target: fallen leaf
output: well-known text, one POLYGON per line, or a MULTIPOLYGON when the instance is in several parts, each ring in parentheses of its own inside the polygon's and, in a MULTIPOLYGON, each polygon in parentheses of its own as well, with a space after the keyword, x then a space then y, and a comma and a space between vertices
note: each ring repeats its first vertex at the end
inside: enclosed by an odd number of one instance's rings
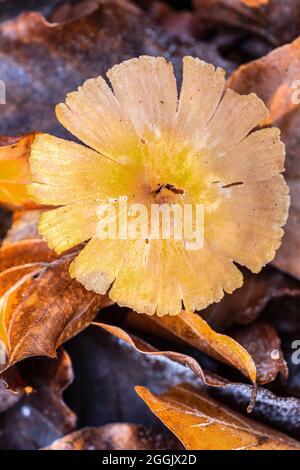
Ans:
POLYGON ((67 340, 86 327, 95 317, 100 307, 104 307, 107 303, 106 297, 85 290, 83 286, 69 277, 69 265, 75 254, 65 256, 50 263, 44 263, 43 267, 24 276, 3 295, 1 301, 1 312, 7 341, 8 367, 28 357, 35 356, 42 356, 55 357, 57 348, 67 340))
POLYGON ((225 386, 227 382, 221 378, 205 372, 197 361, 193 358, 185 354, 174 351, 159 351, 147 343, 136 336, 131 334, 116 326, 98 322, 93 322, 92 325, 99 327, 115 336, 128 344, 139 352, 146 355, 161 356, 165 357, 182 365, 187 367, 206 385, 219 387, 221 386, 225 386))
POLYGON ((15 18, 0 25, 0 77, 7 85, 7 102, 1 111, 1 123, 2 133, 11 134, 15 132, 24 133, 37 129, 63 136, 69 136, 58 123, 55 117, 54 108, 56 104, 63 101, 66 94, 80 85, 88 78, 103 75, 110 67, 123 60, 142 55, 164 55, 174 62, 178 72, 180 70, 182 57, 186 55, 199 56, 208 61, 232 71, 232 65, 218 54, 215 46, 204 42, 175 40, 157 26, 136 6, 128 1, 94 1, 94 10, 87 13, 81 7, 76 17, 69 16, 60 23, 50 23, 38 12, 26 12, 15 18))
POLYGON ((80 427, 88 426, 97 427, 108 423, 119 422, 138 423, 152 427, 158 424, 157 420, 137 396, 133 388, 138 384, 144 385, 160 393, 167 387, 182 381, 200 385, 200 381, 190 369, 163 356, 142 354, 125 342, 101 328, 91 326, 65 344, 71 357, 75 375, 75 379, 65 394, 66 399, 78 416, 80 427))
POLYGON ((24 211, 15 214, 13 223, 0 249, 0 338, 6 347, 7 362, 6 368, 30 356, 42 356, 55 357, 57 348, 63 343, 89 325, 96 315, 99 309, 110 304, 105 296, 86 291, 84 286, 69 277, 69 265, 76 255, 76 249, 58 257, 54 251, 42 240, 34 237, 37 231, 37 226, 40 210, 24 211))
POLYGON ((21 240, 15 243, 9 244, 4 243, 0 250, 0 273, 8 269, 12 268, 17 267, 31 263, 46 263, 51 261, 57 259, 57 255, 52 249, 48 248, 47 244, 40 239, 34 239, 28 240, 24 239, 26 240, 21 240))
POLYGON ((155 429, 139 425, 123 423, 115 423, 97 428, 87 427, 73 433, 53 442, 50 446, 43 449, 46 450, 175 450, 182 449, 181 445, 174 437, 166 435, 155 429))
POLYGON ((29 208, 36 206, 29 198, 27 194, 26 186, 30 181, 30 173, 28 160, 30 151, 30 147, 35 137, 36 133, 32 133, 21 137, 0 137, 0 202, 11 208, 21 206, 29 208))
POLYGON ((167 339, 172 339, 177 338, 218 360, 226 363, 238 369, 254 383, 256 382, 256 369, 252 358, 244 348, 236 341, 228 336, 216 333, 200 315, 184 311, 183 310, 179 316, 171 316, 159 317, 155 315, 151 316, 140 315, 133 312, 129 314, 128 321, 132 323, 138 328, 144 331, 153 333, 159 336, 163 336, 167 333, 167 339))
MULTIPOLYGON (((174 351, 159 351, 139 338, 127 332, 116 326, 109 325, 104 323, 94 322, 93 325, 101 328, 115 336, 128 344, 139 352, 146 355, 153 356, 162 356, 189 368, 201 381, 202 383, 211 387, 227 387, 230 382, 203 369, 197 361, 192 356, 174 351)), ((257 389, 255 385, 252 389, 250 397, 246 411, 251 412, 255 403, 257 389)))
MULTIPOLYGON (((161 393, 171 386, 183 382, 187 382, 194 386, 200 387, 202 383, 189 367, 180 364, 163 355, 142 354, 128 343, 100 328, 91 327, 86 330, 67 343, 68 350, 72 358, 75 374, 75 381, 68 390, 67 396, 70 403, 78 415, 82 426, 97 426, 116 421, 136 422, 147 425, 156 426, 154 418, 134 393, 133 387, 138 384, 148 387, 155 393, 161 393), (92 384, 88 388, 85 384, 92 384)), ((257 393, 257 398, 251 416, 260 420, 271 426, 300 440, 300 399, 289 397, 276 396, 269 390, 259 387, 257 393)), ((219 399, 226 402, 244 414, 253 394, 253 387, 249 384, 233 383, 219 377, 219 383, 223 383, 223 387, 212 387, 208 390, 219 399)), ((209 364, 201 357, 205 375, 213 377, 207 370, 209 364)), ((107 312, 107 316, 116 316, 118 310, 113 307, 114 315, 107 312)))
POLYGON ((276 49, 266 56, 258 60, 242 66, 232 74, 228 81, 229 87, 240 93, 246 93, 254 92, 263 99, 270 112, 270 118, 265 124, 274 124, 282 130, 282 139, 286 146, 286 172, 285 177, 290 188, 291 202, 288 220, 284 229, 285 233, 281 245, 273 262, 274 266, 300 279, 300 167, 299 151, 300 113, 298 82, 300 74, 300 37, 292 43, 276 49))
POLYGON ((257 382, 262 385, 274 381, 279 373, 284 381, 286 382, 288 377, 288 368, 283 356, 280 339, 274 327, 268 323, 262 322, 257 322, 245 327, 239 327, 228 333, 246 349, 254 361, 257 372, 257 382))
POLYGON ((300 443, 263 425, 239 415, 224 407, 203 393, 199 394, 194 390, 183 384, 170 389, 165 393, 159 396, 152 394, 146 387, 136 387, 137 394, 142 398, 152 411, 180 440, 187 450, 300 450, 300 443))
POLYGON ((27 385, 27 390, 31 391, 28 396, 23 396, 16 405, 0 415, 0 449, 37 449, 47 445, 66 434, 74 430, 76 423, 76 416, 65 404, 62 399, 62 393, 69 385, 73 379, 72 365, 69 357, 67 353, 60 349, 57 359, 53 360, 42 358, 34 358, 27 363, 22 364, 21 373, 23 379, 27 385))

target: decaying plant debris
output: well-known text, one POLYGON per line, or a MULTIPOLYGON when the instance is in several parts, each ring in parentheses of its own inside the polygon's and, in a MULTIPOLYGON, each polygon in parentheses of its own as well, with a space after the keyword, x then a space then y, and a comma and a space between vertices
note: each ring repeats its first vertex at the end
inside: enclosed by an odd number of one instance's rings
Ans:
POLYGON ((175 9, 171 2, 115 0, 83 0, 74 2, 30 2, 26 12, 13 2, 4 2, 0 17, 0 79, 7 82, 7 105, 0 105, 0 217, 2 242, 0 249, 0 356, 3 360, 0 387, 0 449, 182 449, 300 449, 300 353, 296 351, 300 341, 300 230, 299 141, 300 105, 295 98, 295 81, 300 80, 300 14, 298 1, 266 0, 262 2, 239 0, 195 0, 184 10, 175 9), (258 127, 278 126, 286 149, 285 177, 290 189, 291 207, 282 244, 274 261, 256 275, 244 270, 244 286, 200 312, 160 317, 139 314, 113 304, 108 296, 89 291, 69 275, 69 266, 83 246, 78 246, 58 255, 40 238, 37 226, 40 214, 50 208, 35 205, 27 195, 26 186, 30 181, 28 157, 34 136, 49 133, 71 140, 70 134, 55 119, 54 107, 88 78, 102 75, 115 64, 144 54, 164 57, 174 63, 176 79, 181 82, 181 59, 189 54, 226 69, 228 87, 241 94, 256 93, 270 110, 270 117, 258 127))

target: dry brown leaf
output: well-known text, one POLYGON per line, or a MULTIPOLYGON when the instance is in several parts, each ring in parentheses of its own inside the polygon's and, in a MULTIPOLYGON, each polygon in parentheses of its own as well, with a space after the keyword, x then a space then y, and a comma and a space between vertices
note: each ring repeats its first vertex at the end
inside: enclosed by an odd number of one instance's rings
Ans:
POLYGON ((188 450, 300 450, 300 443, 280 433, 231 411, 203 393, 199 394, 192 388, 183 384, 170 389, 165 393, 159 396, 152 394, 146 387, 136 387, 136 391, 149 407, 154 414, 176 435, 188 450))
POLYGON ((13 224, 0 249, 0 338, 6 347, 7 367, 32 356, 44 356, 55 357, 57 348, 67 340, 81 331, 94 319, 99 309, 108 304, 107 298, 85 290, 83 286, 69 277, 69 265, 76 255, 76 250, 69 252, 59 257, 41 239, 33 238, 37 230, 37 226, 40 210, 24 211, 15 214, 13 224))
POLYGON ((115 336, 131 346, 139 352, 143 354, 157 356, 162 356, 190 368, 195 375, 204 383, 210 386, 214 386, 219 387, 227 385, 227 381, 204 371, 198 362, 193 358, 185 354, 173 351, 159 351, 147 343, 136 336, 131 334, 116 326, 98 322, 93 322, 93 326, 99 327, 115 336))
POLYGON ((87 292, 81 284, 70 278, 68 268, 75 255, 67 255, 50 263, 44 263, 43 267, 24 276, 3 295, 1 301, 1 312, 5 334, 9 366, 30 356, 44 356, 55 357, 57 348, 64 342, 86 327, 96 315, 99 308, 105 306, 107 302, 104 296, 97 295, 92 292, 87 292))
POLYGON ((284 229, 285 232, 281 246, 272 264, 286 272, 300 278, 300 166, 299 149, 300 119, 299 88, 300 66, 300 37, 292 43, 276 49, 263 58, 242 66, 229 78, 228 86, 238 92, 244 94, 254 92, 263 99, 270 111, 270 118, 266 124, 274 124, 282 130, 282 139, 286 146, 286 179, 290 189, 291 203, 288 221, 284 229))
MULTIPOLYGON (((133 387, 140 384, 149 388, 154 392, 160 394, 171 386, 184 382, 199 386, 200 382, 191 370, 169 359, 165 356, 142 354, 122 340, 99 328, 90 327, 71 341, 69 349, 74 359, 75 372, 77 379, 72 389, 72 401, 74 409, 79 414, 82 425, 93 425, 110 422, 141 422, 155 425, 155 418, 149 415, 149 411, 138 398, 133 391, 133 387), (94 387, 87 387, 86 383, 92 383, 94 387), (99 390, 95 397, 95 389, 99 390)), ((251 416, 271 426, 300 440, 300 399, 289 397, 276 396, 267 389, 259 387, 255 404, 251 416)), ((212 387, 208 390, 223 401, 230 401, 230 406, 244 414, 254 389, 250 384, 232 383, 222 380, 226 385, 221 388, 212 387)), ((112 307, 111 312, 102 313, 101 317, 116 317, 117 309, 112 307)))
MULTIPOLYGON (((159 351, 139 338, 127 332, 116 326, 109 325, 104 323, 94 322, 93 325, 99 327, 115 336, 131 346, 140 353, 152 356, 162 356, 165 358, 169 359, 187 367, 207 386, 220 388, 230 386, 232 383, 203 369, 197 361, 192 357, 186 354, 173 351, 159 351)), ((252 388, 248 403, 247 411, 250 413, 252 411, 255 404, 257 390, 256 386, 252 387, 252 388)))
POLYGON ((171 339, 177 338, 189 344, 212 357, 228 364, 238 369, 254 383, 256 380, 256 368, 253 360, 249 354, 240 344, 230 337, 222 334, 216 333, 200 315, 184 311, 183 310, 179 316, 171 316, 159 317, 155 315, 151 316, 139 315, 131 312, 127 320, 132 323, 138 328, 153 333, 158 336, 162 336, 171 339))
POLYGON ((298 0, 259 0, 194 0, 194 5, 199 19, 204 27, 219 27, 222 25, 227 25, 239 28, 245 31, 250 31, 260 36, 265 39, 274 46, 286 43, 292 40, 299 34, 300 22, 300 5, 298 0))
POLYGON ((257 372, 257 380, 258 384, 266 384, 276 379, 279 372, 283 380, 286 381, 288 377, 288 368, 283 356, 280 339, 274 327, 268 323, 262 322, 258 322, 246 327, 235 329, 229 334, 248 351, 255 363, 257 372))
POLYGON ((49 248, 45 242, 39 239, 33 239, 31 240, 22 240, 12 244, 6 245, 5 243, 0 249, 0 273, 8 269, 31 263, 49 262, 58 258, 53 250, 49 248))
POLYGON ((36 206, 29 198, 27 194, 26 186, 30 181, 30 173, 28 160, 30 151, 30 147, 35 137, 36 133, 32 133, 21 137, 1 137, 0 142, 0 202, 11 208, 22 206, 28 208, 36 206))
POLYGON ((53 442, 51 445, 42 450, 175 450, 182 449, 181 444, 174 437, 162 434, 160 431, 143 426, 133 424, 121 423, 115 423, 96 428, 87 427, 73 433, 53 442))

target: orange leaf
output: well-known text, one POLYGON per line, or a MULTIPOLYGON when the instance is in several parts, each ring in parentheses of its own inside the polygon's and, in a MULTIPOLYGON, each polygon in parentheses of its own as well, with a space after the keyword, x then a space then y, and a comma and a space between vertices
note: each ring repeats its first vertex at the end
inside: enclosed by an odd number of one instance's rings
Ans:
POLYGON ((216 359, 226 363, 238 369, 254 383, 256 380, 256 370, 255 363, 246 349, 233 339, 231 337, 215 332, 200 315, 192 313, 183 310, 179 316, 171 316, 159 317, 155 315, 151 317, 143 316, 140 321, 137 314, 131 313, 131 318, 144 328, 143 323, 152 325, 151 331, 158 335, 162 332, 165 332, 170 336, 177 338, 195 347, 216 359))
POLYGON ((69 265, 76 255, 76 250, 59 257, 41 239, 33 238, 35 234, 39 211, 27 211, 19 214, 15 219, 11 229, 0 250, 0 338, 6 347, 7 359, 7 367, 28 357, 44 355, 55 358, 57 348, 65 341, 86 327, 96 315, 99 308, 105 306, 107 301, 106 297, 86 291, 83 286, 69 276, 69 265))
POLYGON ((27 195, 26 185, 30 182, 30 173, 28 161, 30 148, 35 136, 38 133, 31 133, 21 137, 2 137, 0 143, 0 202, 12 208, 23 206, 28 207, 33 207, 34 205, 27 195))
POLYGON ((44 356, 55 357, 57 348, 64 342, 86 327, 96 315, 99 308, 104 306, 106 302, 106 297, 91 292, 87 292, 81 284, 70 278, 68 269, 74 255, 68 255, 51 263, 44 263, 42 267, 25 275, 2 296, 0 313, 2 317, 5 334, 7 339, 6 343, 8 351, 8 365, 10 366, 28 357, 35 356, 44 356))
MULTIPOLYGON (((185 354, 174 351, 161 351, 156 349, 139 338, 125 331, 118 327, 103 323, 93 322, 93 325, 101 328, 127 343, 139 352, 149 355, 160 355, 190 368, 195 375, 200 378, 201 381, 207 385, 215 387, 225 387, 230 384, 228 381, 210 373, 202 369, 199 363, 192 357, 185 354)), ((256 390, 255 386, 252 391, 251 403, 248 409, 252 409, 253 403, 255 399, 256 390)))
POLYGON ((197 391, 186 385, 182 384, 170 389, 165 393, 159 396, 153 394, 145 387, 136 386, 136 391, 149 407, 154 414, 176 435, 188 450, 300 450, 300 443, 289 437, 231 411, 203 393, 200 395, 197 391))
POLYGON ((7 245, 3 245, 0 249, 0 272, 10 268, 30 263, 43 262, 48 262, 57 258, 57 256, 54 251, 49 248, 45 242, 39 239, 33 239, 31 240, 22 240, 12 244, 7 245))
POLYGON ((39 271, 43 267, 41 263, 31 263, 24 265, 13 267, 4 271, 0 273, 0 338, 7 347, 8 345, 8 341, 5 324, 7 322, 7 318, 5 316, 5 298, 11 290, 16 289, 18 285, 18 282, 29 274, 34 275, 34 273, 39 271))

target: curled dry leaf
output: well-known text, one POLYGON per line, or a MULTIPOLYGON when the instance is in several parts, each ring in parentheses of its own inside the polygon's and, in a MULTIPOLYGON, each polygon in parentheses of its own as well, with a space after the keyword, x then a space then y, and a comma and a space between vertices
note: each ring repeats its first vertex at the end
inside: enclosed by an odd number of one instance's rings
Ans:
MULTIPOLYGON (((28 264, 37 263, 50 262, 58 258, 54 251, 48 248, 47 244, 40 239, 33 239, 31 240, 21 240, 15 243, 9 244, 3 243, 3 245, 0 249, 0 273, 3 273, 6 269, 17 268, 28 264)), ((4 274, 2 278, 5 278, 4 274)))
POLYGON ((0 449, 37 449, 47 445, 66 434, 74 430, 76 423, 76 417, 72 411, 66 406, 62 399, 62 393, 69 385, 73 379, 73 374, 72 365, 69 357, 66 352, 59 350, 57 359, 53 360, 42 358, 35 358, 23 363, 20 372, 24 381, 27 385, 26 391, 32 390, 30 394, 22 397, 16 405, 4 413, 0 415, 0 428, 1 432, 0 449))
POLYGON ((85 79, 105 73, 108 68, 124 59, 145 54, 156 55, 165 55, 176 61, 185 55, 195 55, 232 71, 232 66, 217 53, 215 46, 202 42, 173 40, 166 33, 156 26, 135 6, 127 1, 108 0, 99 2, 95 0, 92 11, 81 7, 75 15, 64 14, 62 23, 49 23, 39 12, 27 12, 12 20, 0 24, 0 52, 1 56, 0 71, 1 79, 8 83, 7 92, 7 103, 1 110, 1 125, 3 133, 26 132, 37 129, 62 135, 67 135, 57 122, 53 111, 55 105, 63 100, 66 93, 82 84, 85 79))
MULTIPOLYGON (((106 423, 123 421, 141 423, 153 426, 157 425, 153 416, 134 393, 133 388, 138 384, 148 387, 156 393, 161 393, 171 386, 183 382, 187 382, 197 387, 202 385, 197 376, 187 367, 171 360, 164 355, 141 354, 128 343, 100 328, 90 327, 72 340, 68 345, 73 362, 75 373, 75 382, 68 391, 68 397, 81 422, 82 426, 98 426, 106 423), (92 383, 94 387, 86 387, 86 383, 92 383), (97 392, 95 400, 95 389, 97 392)), ((267 424, 300 440, 300 399, 285 397, 278 397, 268 390, 259 387, 255 404, 251 416, 262 420, 267 424)), ((232 383, 220 378, 219 382, 225 385, 221 388, 210 388, 210 393, 214 393, 223 400, 227 399, 231 406, 244 413, 253 393, 253 387, 249 384, 232 383)))
POLYGON ((242 327, 235 329, 230 333, 232 337, 246 349, 254 361, 256 366, 257 374, 257 380, 258 384, 265 384, 271 382, 276 379, 279 372, 284 382, 286 382, 288 375, 288 368, 283 356, 280 339, 275 329, 272 325, 263 322, 259 322, 242 328, 242 327))
POLYGON ((158 336, 167 337, 167 339, 178 339, 196 348, 214 358, 230 365, 238 369, 254 383, 256 380, 256 368, 253 360, 250 354, 236 341, 232 338, 222 334, 216 333, 200 315, 192 313, 182 310, 181 314, 175 317, 171 316, 159 317, 157 315, 151 316, 142 316, 131 312, 128 317, 128 321, 138 328, 158 336))
POLYGON ((78 416, 80 427, 90 426, 95 427, 110 423, 118 422, 137 423, 155 427, 159 424, 153 415, 136 395, 134 387, 139 384, 149 387, 159 394, 168 387, 177 383, 184 382, 200 385, 200 381, 190 369, 163 356, 142 354, 125 342, 101 328, 91 326, 72 339, 67 345, 74 368, 75 380, 67 392, 68 401, 72 404, 72 408, 78 416))
POLYGON ((242 66, 232 74, 228 82, 229 87, 240 93, 254 92, 263 99, 270 111, 270 116, 266 124, 274 124, 282 130, 282 139, 286 146, 286 179, 290 188, 291 202, 288 221, 285 227, 285 233, 279 250, 273 263, 278 268, 300 279, 300 169, 299 146, 300 120, 299 89, 298 91, 300 71, 300 37, 292 43, 276 49, 263 58, 242 66))
POLYGON ((6 347, 7 361, 7 367, 30 356, 44 355, 55 358, 56 349, 65 341, 79 332, 87 326, 97 314, 98 309, 105 306, 107 302, 105 297, 86 291, 80 284, 69 277, 68 268, 76 252, 59 257, 41 239, 31 238, 36 232, 36 227, 39 211, 21 212, 16 218, 0 250, 0 338, 6 347))
POLYGON ((47 447, 43 450, 175 450, 182 449, 181 444, 176 439, 171 436, 162 434, 160 431, 147 427, 133 424, 121 423, 113 423, 97 428, 87 427, 73 433, 53 442, 50 446, 47 447))
POLYGON ((300 25, 300 5, 298 0, 259 0, 194 0, 194 5, 202 27, 218 27, 225 25, 236 27, 244 31, 250 31, 262 37, 274 46, 286 43, 298 36, 300 25))
POLYGON ((154 413, 180 440, 187 450, 300 450, 300 443, 288 437, 234 412, 222 406, 214 400, 202 393, 198 394, 195 390, 183 384, 170 389, 165 393, 159 396, 152 394, 146 387, 136 387, 136 391, 154 413))
POLYGON ((187 355, 173 351, 159 351, 147 343, 136 336, 129 333, 118 327, 98 322, 94 322, 93 325, 99 327, 115 336, 128 344, 139 352, 143 354, 157 356, 163 356, 171 360, 190 368, 195 375, 200 378, 201 381, 210 386, 225 386, 226 381, 209 373, 206 373, 195 359, 187 355))
MULTIPOLYGON (((104 323, 94 322, 93 325, 100 327, 128 344, 139 352, 143 354, 155 356, 162 356, 187 367, 206 385, 213 387, 227 387, 230 382, 203 369, 197 361, 192 357, 186 354, 173 351, 159 351, 136 336, 126 332, 118 327, 110 325, 104 323)), ((255 385, 251 391, 251 395, 248 404, 247 411, 251 412, 255 403, 257 389, 255 385)))
POLYGON ((30 173, 28 160, 30 151, 30 147, 35 137, 36 133, 32 133, 21 137, 0 137, 0 202, 11 208, 22 206, 29 208, 34 206, 34 204, 29 198, 27 194, 26 186, 30 181, 30 173))
POLYGON ((48 263, 31 264, 28 273, 22 276, 20 280, 14 283, 3 295, 1 301, 1 310, 2 324, 5 334, 2 338, 6 343, 9 366, 28 357, 40 355, 44 356, 55 357, 57 348, 64 342, 86 327, 96 315, 99 308, 106 305, 106 298, 91 292, 87 292, 81 284, 70 278, 68 269, 74 255, 70 254, 48 263))

